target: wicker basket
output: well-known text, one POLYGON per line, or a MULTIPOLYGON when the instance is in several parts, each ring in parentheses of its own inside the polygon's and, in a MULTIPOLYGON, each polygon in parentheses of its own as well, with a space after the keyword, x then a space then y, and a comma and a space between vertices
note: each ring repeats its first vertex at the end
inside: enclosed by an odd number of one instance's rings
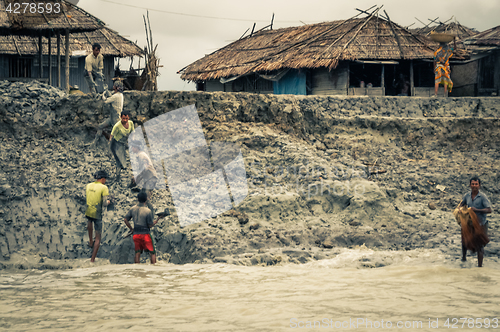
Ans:
POLYGON ((430 37, 433 40, 437 42, 444 43, 448 43, 454 40, 455 36, 455 35, 443 33, 439 33, 431 32, 430 37))

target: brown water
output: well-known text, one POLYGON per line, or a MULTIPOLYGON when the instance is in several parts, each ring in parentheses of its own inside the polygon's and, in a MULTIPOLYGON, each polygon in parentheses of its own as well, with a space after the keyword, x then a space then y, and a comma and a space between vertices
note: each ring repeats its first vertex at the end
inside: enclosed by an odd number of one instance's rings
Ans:
POLYGON ((95 265, 80 261, 71 270, 41 271, 37 270, 23 271, 16 270, 0 271, 0 330, 11 331, 123 331, 272 331, 313 329, 316 320, 316 330, 399 331, 426 331, 449 330, 455 321, 449 320, 449 328, 445 327, 446 319, 458 318, 458 330, 484 331, 485 317, 490 319, 489 330, 500 330, 499 322, 492 320, 500 318, 500 270, 498 263, 486 260, 490 267, 474 268, 475 260, 463 264, 452 258, 438 255, 431 251, 377 253, 370 250, 346 250, 336 258, 303 265, 289 265, 269 267, 254 266, 250 267, 221 264, 205 265, 175 265, 160 262, 156 265, 110 265, 102 261, 95 265), (392 260, 393 265, 377 268, 359 268, 356 262, 368 260, 370 255, 384 255, 392 260), (474 318, 463 325, 460 318, 474 318), (432 323, 438 329, 429 327, 429 317, 432 323))

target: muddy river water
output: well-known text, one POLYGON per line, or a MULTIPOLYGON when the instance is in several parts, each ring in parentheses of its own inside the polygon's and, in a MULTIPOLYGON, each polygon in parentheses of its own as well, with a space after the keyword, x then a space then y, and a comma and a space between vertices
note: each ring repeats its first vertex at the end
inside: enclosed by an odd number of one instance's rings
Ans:
POLYGON ((301 265, 290 264, 279 266, 241 266, 222 264, 197 264, 177 265, 160 262, 156 265, 114 265, 101 261, 95 265, 82 261, 75 261, 75 268, 62 270, 0 270, 0 330, 11 331, 123 331, 268 331, 301 330, 410 331, 463 330, 473 331, 500 330, 500 265, 490 260, 490 266, 476 268, 474 257, 466 263, 428 251, 412 253, 384 253, 393 258, 393 265, 376 268, 350 267, 363 255, 368 258, 375 252, 363 250, 347 250, 335 258, 301 265))

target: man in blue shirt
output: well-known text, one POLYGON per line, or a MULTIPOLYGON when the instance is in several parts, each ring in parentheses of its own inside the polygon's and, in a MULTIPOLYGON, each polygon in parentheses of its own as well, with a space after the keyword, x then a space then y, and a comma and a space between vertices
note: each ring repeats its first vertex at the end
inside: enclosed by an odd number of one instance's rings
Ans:
MULTIPOLYGON (((482 225, 484 233, 487 235, 488 231, 488 226, 486 216, 486 214, 492 213, 491 204, 489 200, 485 194, 479 191, 481 184, 481 180, 477 177, 473 177, 470 181, 471 192, 464 195, 463 199, 460 205, 461 206, 465 205, 473 210, 476 214, 478 218, 479 223, 482 225)), ((478 267, 482 267, 483 258, 484 252, 484 247, 481 247, 478 251, 478 267)), ((466 257, 467 249, 465 245, 462 236, 462 261, 466 261, 466 257)))

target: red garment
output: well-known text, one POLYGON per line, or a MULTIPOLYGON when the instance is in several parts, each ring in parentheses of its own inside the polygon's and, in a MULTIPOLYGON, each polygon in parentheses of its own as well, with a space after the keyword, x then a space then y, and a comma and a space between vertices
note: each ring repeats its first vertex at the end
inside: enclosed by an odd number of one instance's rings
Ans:
POLYGON ((153 254, 155 253, 155 249, 153 241, 150 235, 151 234, 134 234, 133 237, 134 242, 135 246, 135 252, 142 252, 143 250, 148 251, 153 254))

